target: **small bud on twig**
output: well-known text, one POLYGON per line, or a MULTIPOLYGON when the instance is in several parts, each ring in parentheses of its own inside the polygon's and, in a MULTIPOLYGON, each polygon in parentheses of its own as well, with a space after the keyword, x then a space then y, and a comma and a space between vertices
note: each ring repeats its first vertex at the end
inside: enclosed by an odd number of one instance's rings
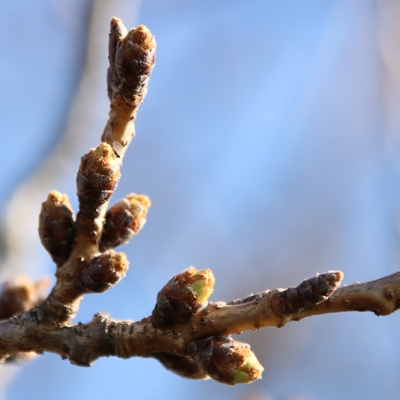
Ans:
POLYGON ((109 40, 109 67, 107 73, 107 89, 110 100, 110 115, 102 136, 102 141, 110 144, 122 158, 130 142, 135 135, 134 123, 139 106, 143 101, 147 91, 147 86, 150 75, 155 64, 156 47, 155 38, 145 26, 141 25, 132 29, 128 32, 120 19, 114 17, 111 21, 109 40))
POLYGON ((241 383, 250 383, 261 378, 263 368, 251 350, 249 345, 226 337, 221 336, 208 338, 204 340, 190 343, 187 348, 188 354, 192 356, 198 363, 198 365, 202 371, 216 381, 229 385, 233 385, 241 383))
POLYGON ((323 274, 318 274, 311 278, 304 280, 301 284, 294 288, 290 288, 277 293, 272 300, 272 307, 275 312, 281 315, 285 315, 294 314, 300 312, 309 304, 318 304, 328 299, 340 284, 344 276, 341 271, 330 271, 323 274))
POLYGON ((156 306, 152 312, 153 324, 156 326, 162 326, 175 323, 186 320, 203 307, 207 302, 213 290, 215 279, 210 269, 202 270, 197 270, 193 267, 190 268, 175 276, 168 282, 158 294, 156 306))
POLYGON ((48 195, 46 201, 42 203, 42 207, 39 216, 39 226, 38 230, 41 243, 51 256, 54 262, 59 266, 63 264, 68 258, 70 254, 75 235, 73 212, 67 196, 55 191, 51 191, 48 195))
POLYGON ((147 83, 155 63, 155 52, 156 46, 154 37, 144 24, 132 29, 128 32, 119 18, 113 18, 111 22, 109 46, 109 59, 110 65, 107 76, 108 84, 108 94, 111 101, 113 95, 118 94, 122 95, 127 103, 133 107, 138 107, 142 102, 146 93, 147 83))
POLYGON ((91 259, 83 269, 78 283, 86 293, 101 293, 106 291, 116 284, 121 279, 125 276, 125 274, 128 269, 128 261, 126 255, 123 253, 118 253, 111 251, 91 259))
POLYGON ((149 197, 142 195, 131 194, 119 201, 106 213, 105 222, 100 244, 100 249, 103 251, 112 248, 114 248, 127 242, 139 232, 146 222, 147 213, 151 203, 149 197))
POLYGON ((157 353, 152 356, 155 358, 167 369, 176 374, 186 378, 202 380, 203 379, 209 379, 209 377, 205 374, 202 371, 198 366, 198 362, 189 357, 185 357, 166 353, 157 353))
POLYGON ((109 199, 113 193, 120 177, 120 167, 121 163, 111 146, 106 143, 101 143, 96 149, 92 149, 89 153, 82 157, 80 166, 77 177, 77 193, 80 205, 80 210, 87 215, 93 217, 97 216, 97 209, 109 199))

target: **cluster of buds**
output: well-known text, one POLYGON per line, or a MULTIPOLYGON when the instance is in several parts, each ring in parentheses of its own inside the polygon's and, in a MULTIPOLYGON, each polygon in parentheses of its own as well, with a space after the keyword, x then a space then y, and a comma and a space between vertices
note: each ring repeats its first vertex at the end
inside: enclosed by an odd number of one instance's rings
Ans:
POLYGON ((77 177, 77 195, 79 202, 79 211, 75 220, 67 197, 54 191, 49 194, 48 198, 43 204, 39 219, 39 235, 43 245, 57 265, 57 281, 48 298, 38 307, 43 318, 59 326, 68 322, 78 310, 82 295, 86 293, 101 293, 115 285, 125 274, 128 268, 128 261, 123 253, 115 253, 112 249, 127 242, 139 232, 145 223, 150 201, 147 196, 131 194, 118 202, 107 212, 108 201, 115 190, 119 180, 123 155, 130 141, 134 135, 133 124, 138 108, 145 96, 150 75, 155 63, 156 46, 154 37, 146 27, 140 26, 128 31, 118 18, 112 18, 109 42, 108 94, 111 101, 110 116, 102 137, 102 143, 82 157, 77 177))
MULTIPOLYGON (((174 354, 160 353, 155 356, 166 368, 179 375, 193 379, 204 379, 211 378, 221 383, 232 385, 240 383, 250 383, 260 378, 263 369, 248 344, 239 342, 229 337, 210 337, 203 340, 191 342, 186 348, 187 356, 179 356, 174 354)), ((188 320, 206 305, 213 290, 215 279, 210 269, 197 271, 194 267, 190 268, 175 276, 162 288, 157 297, 157 302, 152 314, 153 325, 157 327, 164 327, 188 320)))
POLYGON ((122 23, 118 18, 112 18, 109 40, 109 58, 110 66, 107 72, 107 79, 108 95, 110 99, 117 94, 123 96, 126 103, 133 107, 138 107, 142 102, 147 90, 147 85, 150 75, 155 64, 156 46, 154 37, 144 25, 141 25, 136 28, 132 29, 128 32, 122 23))
MULTIPOLYGON (((39 321, 50 322, 59 327, 69 322, 78 308, 81 297, 86 293, 102 293, 114 286, 125 274, 128 268, 128 261, 124 253, 116 253, 112 249, 125 243, 137 234, 146 222, 147 213, 151 203, 147 196, 131 194, 119 201, 106 212, 107 204, 119 181, 121 162, 125 150, 134 135, 133 125, 138 107, 142 102, 146 93, 148 80, 155 63, 155 40, 150 31, 142 25, 127 32, 119 18, 112 18, 109 42, 109 66, 107 76, 108 95, 111 101, 110 117, 102 136, 102 143, 82 157, 77 177, 77 194, 79 202, 79 211, 75 220, 67 196, 54 191, 49 193, 47 200, 43 203, 39 217, 39 234, 41 242, 59 268, 56 273, 57 281, 50 295, 39 306, 38 287, 28 281, 8 283, 0 293, 0 319, 7 318, 37 306, 36 315, 39 321)), ((165 367, 182 376, 194 379, 212 379, 228 385, 250 383, 261 378, 263 369, 249 345, 224 336, 204 336, 214 334, 210 332, 192 337, 182 346, 180 354, 164 352, 153 354, 165 367)), ((206 306, 215 284, 215 279, 210 269, 200 270, 190 267, 170 280, 160 291, 151 318, 145 319, 157 329, 172 330, 175 324, 188 322, 206 306)), ((329 275, 301 284, 294 292, 288 291, 283 295, 289 308, 294 297, 318 300, 329 293, 334 277, 329 275)), ((258 300, 265 294, 258 294, 230 304, 237 305, 258 300)), ((17 359, 17 352, 11 359, 17 359)))
MULTIPOLYGON (((71 302, 65 309, 74 310, 72 303, 78 304, 80 296, 86 293, 102 293, 109 289, 125 276, 128 266, 126 255, 109 250, 126 242, 138 233, 145 223, 150 201, 147 196, 131 194, 116 204, 107 212, 105 208, 117 185, 120 175, 121 160, 108 143, 102 143, 82 157, 77 177, 77 193, 79 201, 79 211, 75 222, 67 196, 54 191, 50 192, 47 199, 42 205, 39 217, 39 234, 42 244, 59 267, 57 271, 57 283, 52 291, 52 298, 62 298, 64 302, 71 302)), ((53 318, 61 323, 72 316, 73 312, 65 312, 63 306, 55 313, 51 301, 45 302, 39 306, 45 314, 54 313, 53 318)))
MULTIPOLYGON (((111 208, 106 215, 103 232, 99 246, 100 255, 91 258, 82 269, 80 276, 75 286, 83 293, 98 293, 106 291, 117 283, 125 274, 128 268, 128 262, 124 254, 107 250, 129 241, 134 235, 138 233, 145 222, 150 201, 147 196, 131 194, 111 208)), ((80 209, 78 220, 81 228, 90 232, 95 225, 94 220, 99 212, 99 207, 106 203, 115 190, 120 174, 119 170, 121 163, 111 146, 106 143, 102 143, 97 148, 93 149, 82 158, 77 178, 77 191, 80 209)), ((55 191, 51 191, 42 206, 39 218, 39 236, 43 245, 58 266, 63 265, 69 257, 73 246, 76 234, 76 228, 72 210, 67 197, 55 191)))

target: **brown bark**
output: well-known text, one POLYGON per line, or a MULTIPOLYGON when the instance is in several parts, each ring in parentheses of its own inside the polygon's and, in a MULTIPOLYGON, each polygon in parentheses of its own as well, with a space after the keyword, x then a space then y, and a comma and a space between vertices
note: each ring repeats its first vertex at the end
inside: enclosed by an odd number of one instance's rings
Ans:
POLYGON ((279 300, 288 290, 278 289, 252 296, 253 300, 230 304, 218 303, 211 303, 186 321, 161 328, 153 327, 151 316, 137 322, 129 321, 117 321, 104 314, 97 314, 89 324, 67 325, 53 330, 40 323, 36 308, 0 323, 0 358, 4 359, 17 352, 32 351, 39 353, 46 351, 55 353, 77 365, 88 366, 101 356, 113 356, 128 358, 136 356, 157 358, 158 353, 163 353, 185 356, 188 344, 194 341, 214 336, 226 336, 248 330, 254 330, 269 326, 282 327, 290 321, 298 321, 306 317, 323 314, 352 311, 370 311, 378 315, 389 315, 400 307, 400 272, 374 281, 340 287, 327 299, 317 304, 303 302, 303 308, 296 313, 282 314, 276 311, 279 300))

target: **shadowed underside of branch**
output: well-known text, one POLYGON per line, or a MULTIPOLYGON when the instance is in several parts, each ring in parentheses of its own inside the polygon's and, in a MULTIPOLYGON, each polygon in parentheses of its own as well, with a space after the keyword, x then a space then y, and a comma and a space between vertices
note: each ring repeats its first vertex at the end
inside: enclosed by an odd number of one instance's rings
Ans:
POLYGON ((148 81, 155 63, 155 40, 150 31, 143 26, 127 30, 118 18, 112 18, 109 45, 108 94, 110 101, 110 115, 102 136, 100 145, 82 157, 77 177, 77 191, 79 202, 79 210, 75 218, 67 196, 52 190, 43 205, 39 217, 39 235, 42 243, 56 264, 56 282, 49 295, 44 300, 40 294, 44 286, 25 280, 6 283, 0 297, 0 361, 14 360, 22 352, 53 352, 79 366, 90 366, 98 357, 113 356, 128 358, 137 356, 155 358, 167 368, 181 376, 196 379, 211 378, 226 384, 249 383, 260 378, 263 368, 247 344, 232 339, 230 335, 269 326, 282 327, 288 322, 315 315, 349 311, 370 311, 378 315, 388 315, 400 307, 400 272, 374 281, 339 287, 344 275, 339 271, 332 271, 307 279, 294 288, 267 291, 227 303, 208 303, 215 281, 210 269, 199 271, 192 267, 175 276, 159 291, 152 315, 137 322, 113 320, 110 316, 98 313, 88 324, 74 324, 70 321, 76 314, 83 296, 92 293, 102 293, 114 286, 124 277, 128 269, 128 261, 124 253, 117 253, 113 249, 134 237, 144 226, 151 202, 146 195, 129 194, 108 209, 108 204, 120 178, 120 170, 125 152, 135 134, 134 125, 138 109, 146 94, 148 81))

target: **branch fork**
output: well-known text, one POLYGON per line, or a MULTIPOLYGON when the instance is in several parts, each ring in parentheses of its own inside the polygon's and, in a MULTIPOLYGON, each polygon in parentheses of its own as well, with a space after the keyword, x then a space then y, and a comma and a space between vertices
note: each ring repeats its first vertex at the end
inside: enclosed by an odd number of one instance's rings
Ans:
POLYGON ((43 294, 45 281, 34 283, 25 277, 4 283, 0 296, 0 361, 7 362, 22 360, 21 354, 52 352, 78 366, 90 366, 98 357, 113 356, 128 358, 137 356, 155 358, 172 372, 191 379, 212 379, 228 385, 253 382, 261 377, 263 368, 248 344, 233 339, 230 335, 269 326, 283 327, 288 322, 319 314, 349 311, 371 311, 378 315, 388 315, 400 308, 400 272, 375 281, 339 287, 344 275, 341 271, 330 271, 305 280, 296 287, 267 291, 229 302, 208 303, 215 281, 211 270, 198 270, 192 267, 173 277, 159 292, 151 315, 139 321, 118 321, 105 314, 96 314, 91 322, 84 324, 71 323, 85 294, 105 292, 117 284, 127 273, 128 261, 124 253, 115 252, 113 248, 128 242, 143 228, 151 202, 146 195, 130 194, 109 208, 109 201, 120 179, 120 170, 125 152, 134 135, 134 123, 138 109, 146 94, 148 81, 155 63, 156 42, 150 31, 142 25, 128 31, 118 18, 112 18, 109 40, 109 66, 107 74, 107 89, 110 102, 110 114, 99 145, 82 157, 77 177, 77 192, 80 209, 75 217, 67 196, 56 191, 50 192, 41 209, 39 216, 39 238, 56 265, 56 283, 46 298, 43 294))

